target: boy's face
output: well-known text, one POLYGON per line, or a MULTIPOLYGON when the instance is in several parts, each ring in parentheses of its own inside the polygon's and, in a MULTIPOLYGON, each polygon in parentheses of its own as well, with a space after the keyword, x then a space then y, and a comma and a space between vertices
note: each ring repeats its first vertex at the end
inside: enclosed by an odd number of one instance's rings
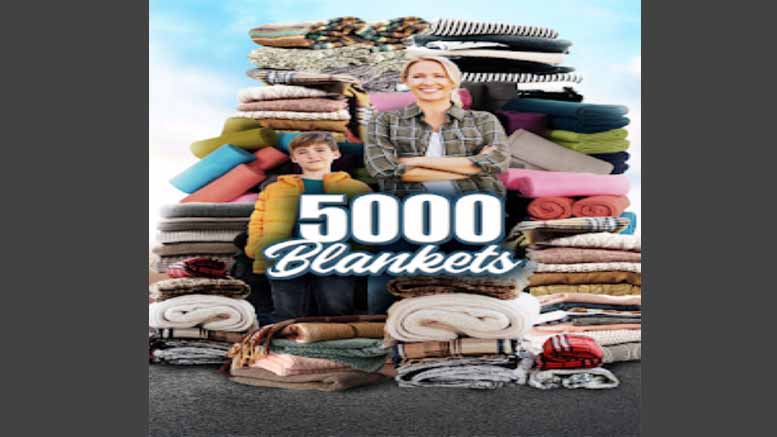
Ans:
POLYGON ((340 152, 332 150, 326 143, 314 144, 295 148, 290 157, 291 161, 299 165, 303 171, 309 172, 326 171, 330 171, 332 162, 340 157, 340 152))

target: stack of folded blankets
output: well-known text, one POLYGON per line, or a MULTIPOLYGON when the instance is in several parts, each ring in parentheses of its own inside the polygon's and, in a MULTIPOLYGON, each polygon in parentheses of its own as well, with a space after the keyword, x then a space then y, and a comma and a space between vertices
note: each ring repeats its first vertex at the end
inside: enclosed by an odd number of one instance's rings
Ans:
MULTIPOLYGON (((223 276, 213 277, 218 274, 206 267, 214 265, 200 262, 194 264, 188 276, 163 280, 149 285, 149 349, 151 362, 179 365, 200 365, 223 364, 232 343, 240 340, 248 331, 257 328, 254 307, 244 299, 250 294, 250 288, 244 282, 223 276)), ((223 275, 223 264, 220 271, 223 275)))
POLYGON ((159 273, 165 273, 170 266, 192 257, 203 257, 225 263, 225 269, 229 269, 234 261, 234 255, 241 250, 233 242, 236 236, 246 229, 255 204, 247 202, 245 203, 188 203, 165 205, 160 210, 161 218, 157 225, 158 232, 156 243, 152 248, 150 269, 159 273))
POLYGON ((382 381, 388 371, 388 351, 382 344, 385 316, 355 316, 308 317, 288 320, 265 326, 233 345, 229 353, 231 363, 229 372, 231 380, 238 383, 262 387, 270 387, 300 390, 339 391, 382 381))
POLYGON ((492 389, 515 383, 524 384, 533 365, 534 356, 523 345, 523 336, 539 317, 539 303, 535 297, 521 292, 523 283, 519 278, 415 277, 401 277, 390 280, 387 286, 389 292, 402 298, 389 308, 386 323, 386 343, 392 347, 392 355, 397 372, 396 380, 401 387, 454 387, 492 389))

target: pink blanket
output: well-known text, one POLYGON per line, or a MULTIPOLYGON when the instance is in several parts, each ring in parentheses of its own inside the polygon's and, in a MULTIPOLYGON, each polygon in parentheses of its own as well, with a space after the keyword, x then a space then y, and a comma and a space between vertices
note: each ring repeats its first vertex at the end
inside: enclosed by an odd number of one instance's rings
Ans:
POLYGON ((252 167, 259 170, 266 171, 276 167, 288 161, 288 156, 283 152, 273 147, 266 147, 254 152, 257 160, 251 163, 252 167))
MULTIPOLYGON (((384 112, 397 110, 406 107, 415 102, 415 97, 409 92, 377 92, 373 93, 367 93, 373 106, 378 112, 384 112)), ((470 109, 472 102, 472 97, 468 90, 464 88, 460 88, 459 93, 464 109, 470 109)))
POLYGON ((512 168, 498 175, 502 182, 508 190, 520 192, 522 196, 532 198, 556 196, 567 196, 572 197, 581 196, 610 195, 625 195, 629 190, 629 180, 624 174, 612 175, 599 175, 587 173, 555 172, 512 168))
POLYGON ((250 366, 264 369, 272 372, 277 375, 282 376, 301 375, 305 374, 326 373, 339 370, 351 370, 349 366, 325 359, 314 358, 285 354, 271 353, 266 356, 258 359, 250 366))

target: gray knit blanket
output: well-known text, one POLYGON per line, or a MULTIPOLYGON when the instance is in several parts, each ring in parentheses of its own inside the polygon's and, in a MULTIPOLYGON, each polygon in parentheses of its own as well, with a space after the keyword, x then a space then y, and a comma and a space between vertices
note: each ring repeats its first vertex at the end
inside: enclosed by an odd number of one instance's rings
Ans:
POLYGON ((431 358, 403 361, 398 369, 398 373, 395 379, 400 387, 447 387, 481 389, 495 389, 511 383, 524 384, 526 380, 527 370, 532 365, 532 359, 527 357, 519 362, 517 357, 504 355, 455 358, 431 358))
POLYGON ((546 390, 556 388, 579 389, 577 388, 592 389, 605 389, 616 388, 619 384, 618 378, 610 371, 601 367, 588 369, 563 369, 535 370, 529 373, 528 385, 539 389, 546 390))
POLYGON ((165 218, 182 217, 249 217, 254 209, 254 204, 250 203, 186 203, 165 205, 160 208, 160 216, 165 218))

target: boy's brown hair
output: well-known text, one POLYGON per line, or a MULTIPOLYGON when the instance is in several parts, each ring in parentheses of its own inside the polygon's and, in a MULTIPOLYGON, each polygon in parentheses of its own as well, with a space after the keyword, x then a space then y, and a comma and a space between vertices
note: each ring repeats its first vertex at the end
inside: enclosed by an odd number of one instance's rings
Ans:
POLYGON ((310 146, 316 144, 325 144, 333 151, 338 151, 339 149, 337 144, 331 134, 327 132, 310 132, 308 133, 304 133, 297 136, 289 143, 289 152, 293 153, 296 148, 310 146))

